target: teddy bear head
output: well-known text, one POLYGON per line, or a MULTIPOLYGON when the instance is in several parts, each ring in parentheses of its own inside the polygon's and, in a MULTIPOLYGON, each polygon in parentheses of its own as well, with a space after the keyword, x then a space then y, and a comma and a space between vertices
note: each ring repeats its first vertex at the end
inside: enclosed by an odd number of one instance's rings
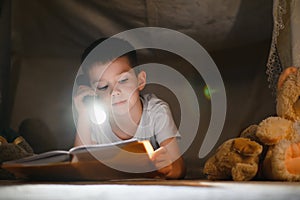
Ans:
POLYGON ((256 132, 256 136, 258 137, 260 142, 266 145, 274 145, 279 143, 280 141, 285 140, 294 141, 300 139, 300 76, 300 72, 299 68, 295 67, 287 67, 281 74, 278 81, 277 100, 276 108, 277 112, 277 117, 270 117, 264 120, 259 124, 256 132))
POLYGON ((279 81, 277 93, 277 102, 276 106, 277 114, 280 117, 293 121, 299 121, 300 119, 300 72, 299 68, 294 67, 290 67, 285 70, 281 75, 279 79, 279 81))

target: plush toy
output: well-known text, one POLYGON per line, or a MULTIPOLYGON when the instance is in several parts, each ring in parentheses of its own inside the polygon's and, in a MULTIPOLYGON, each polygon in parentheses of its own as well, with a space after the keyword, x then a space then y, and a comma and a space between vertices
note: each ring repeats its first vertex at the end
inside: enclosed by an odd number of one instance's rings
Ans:
POLYGON ((300 181, 300 69, 293 67, 289 67, 280 75, 278 83, 277 100, 276 108, 277 110, 277 116, 267 118, 257 125, 251 125, 241 133, 240 138, 230 139, 220 146, 216 153, 206 161, 203 172, 207 175, 208 179, 219 180, 223 179, 244 180, 250 180, 256 177, 266 179, 292 181, 300 181), (256 154, 252 154, 251 163, 248 163, 244 155, 235 150, 237 149, 232 147, 232 143, 242 138, 249 140, 240 140, 240 146, 247 145, 251 141, 263 148, 263 151, 256 151, 256 154), (255 166, 255 170, 251 171, 236 167, 234 166, 249 164, 255 166), (235 174, 244 174, 240 177, 235 174), (239 155, 241 159, 236 159, 239 155), (230 171, 230 166, 233 169, 230 171))
POLYGON ((225 141, 218 149, 216 153, 206 161, 203 172, 207 175, 208 179, 215 180, 221 180, 232 179, 238 181, 246 181, 251 179, 257 174, 259 161, 259 156, 262 152, 262 147, 258 142, 252 141, 248 138, 236 138, 225 141))
POLYGON ((258 126, 256 132, 256 136, 262 144, 266 145, 267 147, 266 155, 262 164, 262 174, 264 178, 276 180, 300 181, 300 97, 300 72, 299 68, 291 67, 285 70, 281 75, 278 82, 277 101, 276 108, 278 117, 270 117, 262 121, 258 126))
POLYGON ((7 161, 21 158, 33 155, 33 151, 31 147, 26 141, 19 133, 14 131, 11 129, 3 129, 0 133, 0 179, 14 179, 14 176, 9 172, 1 168, 1 163, 7 161))

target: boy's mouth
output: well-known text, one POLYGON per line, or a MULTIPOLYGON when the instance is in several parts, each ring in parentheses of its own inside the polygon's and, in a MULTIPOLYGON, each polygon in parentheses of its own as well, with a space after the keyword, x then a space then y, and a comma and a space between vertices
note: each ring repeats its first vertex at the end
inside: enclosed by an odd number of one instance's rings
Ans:
POLYGON ((127 102, 127 100, 121 100, 123 101, 118 101, 112 104, 112 106, 116 106, 121 105, 127 102))

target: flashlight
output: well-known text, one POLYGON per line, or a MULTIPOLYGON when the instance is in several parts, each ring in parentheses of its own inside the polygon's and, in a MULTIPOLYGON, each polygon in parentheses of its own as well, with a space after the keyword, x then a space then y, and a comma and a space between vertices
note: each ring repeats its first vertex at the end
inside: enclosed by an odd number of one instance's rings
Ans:
POLYGON ((83 100, 84 103, 87 107, 90 119, 93 123, 98 124, 100 124, 99 125, 104 123, 106 119, 106 113, 103 106, 101 105, 99 96, 85 96, 83 100))

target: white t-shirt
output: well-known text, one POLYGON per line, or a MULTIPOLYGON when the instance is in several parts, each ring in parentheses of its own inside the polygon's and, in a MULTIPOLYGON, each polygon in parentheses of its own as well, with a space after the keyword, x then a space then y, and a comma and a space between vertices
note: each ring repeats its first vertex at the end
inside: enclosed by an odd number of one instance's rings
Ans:
MULTIPOLYGON (((152 94, 146 94, 140 97, 143 105, 143 111, 141 120, 134 137, 139 140, 150 140, 150 141, 154 149, 159 148, 159 144, 165 140, 169 138, 177 137, 179 139, 180 135, 175 124, 169 107, 167 103, 152 94)), ((112 130, 108 119, 103 124, 99 125, 95 124, 92 125, 92 131, 91 136, 92 140, 98 144, 102 144, 115 142, 123 140, 118 137, 115 134, 112 130)))

